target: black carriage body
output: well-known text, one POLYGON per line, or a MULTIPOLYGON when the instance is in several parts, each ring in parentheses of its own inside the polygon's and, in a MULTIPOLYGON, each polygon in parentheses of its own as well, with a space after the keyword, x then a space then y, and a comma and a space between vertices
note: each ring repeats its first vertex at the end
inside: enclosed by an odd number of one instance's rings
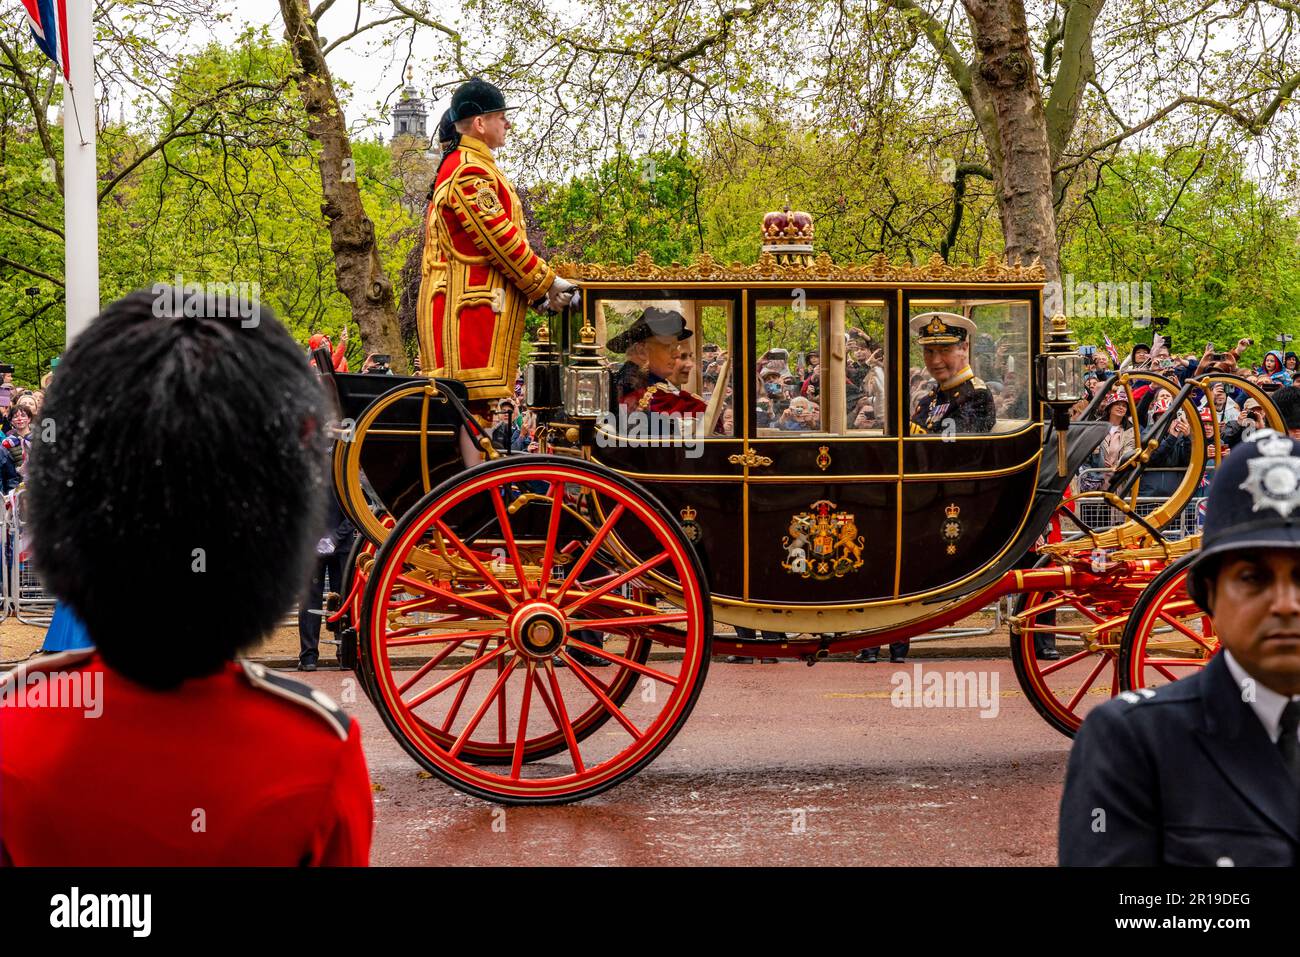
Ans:
MULTIPOLYGON (((1018 427, 996 434, 910 435, 908 419, 909 337, 906 320, 916 300, 1015 297, 1029 304, 1025 351, 1037 355, 1041 340, 1041 281, 1010 283, 789 283, 701 284, 584 282, 584 320, 594 322, 604 300, 698 299, 731 302, 731 339, 740 353, 728 373, 737 400, 734 435, 686 442, 653 441, 640 445, 619 443, 598 426, 589 457, 645 486, 686 526, 702 556, 719 620, 761 625, 765 613, 783 615, 810 631, 824 615, 828 632, 889 627, 920 615, 915 607, 965 595, 1020 558, 1035 537, 1026 531, 1044 490, 1056 505, 1065 486, 1041 471, 1047 430, 1031 375, 1026 377, 1029 413, 1018 427), (813 304, 866 296, 883 305, 890 348, 885 370, 891 416, 877 435, 827 431, 785 436, 759 430, 748 371, 757 362, 756 302, 797 296, 813 304), (850 569, 832 564, 810 568, 790 559, 790 544, 798 535, 797 523, 817 525, 819 510, 838 521, 820 523, 843 532, 846 520, 857 529, 863 563, 850 569), (866 614, 885 605, 900 606, 898 615, 866 614)), ((559 332, 567 351, 579 320, 559 332)))
POLYGON ((334 454, 336 490, 343 508, 364 535, 376 511, 396 519, 417 502, 429 489, 464 469, 458 446, 458 435, 466 416, 462 405, 467 394, 462 382, 436 378, 432 391, 423 389, 431 383, 428 377, 338 373, 331 372, 323 377, 339 419, 339 436, 334 454), (379 398, 404 391, 408 393, 396 401, 379 405, 379 398), (355 461, 349 466, 343 453, 357 441, 355 461), (364 484, 345 474, 349 467, 358 469, 365 479, 364 484), (363 432, 364 443, 357 442, 359 426, 363 432))

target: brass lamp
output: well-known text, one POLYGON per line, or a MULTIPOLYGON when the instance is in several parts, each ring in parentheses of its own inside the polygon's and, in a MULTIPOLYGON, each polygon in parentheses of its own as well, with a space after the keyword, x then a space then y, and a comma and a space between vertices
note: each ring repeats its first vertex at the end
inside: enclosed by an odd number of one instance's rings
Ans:
POLYGON ((604 416, 608 409, 609 377, 608 369, 595 343, 595 328, 585 321, 579 332, 579 341, 573 346, 565 373, 565 405, 568 415, 573 418, 594 420, 604 416))
POLYGON ((560 354, 556 344, 550 340, 548 323, 544 320, 537 329, 533 343, 532 357, 525 371, 525 399, 527 406, 544 420, 548 419, 563 406, 560 354))
POLYGON ((1068 474, 1067 447, 1070 408, 1087 394, 1084 386, 1085 360, 1077 351, 1077 342, 1073 341, 1067 318, 1059 313, 1051 318, 1051 326, 1043 352, 1036 357, 1036 377, 1039 394, 1052 411, 1052 421, 1058 437, 1058 474, 1063 477, 1068 474))

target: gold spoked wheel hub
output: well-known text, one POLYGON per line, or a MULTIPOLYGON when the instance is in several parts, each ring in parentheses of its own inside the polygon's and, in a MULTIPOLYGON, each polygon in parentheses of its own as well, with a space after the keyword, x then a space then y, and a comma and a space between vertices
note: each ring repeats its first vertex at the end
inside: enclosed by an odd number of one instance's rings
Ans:
POLYGON ((555 605, 542 599, 522 603, 513 610, 507 625, 508 641, 514 651, 526 658, 540 660, 552 657, 564 646, 567 636, 567 626, 563 615, 555 605))

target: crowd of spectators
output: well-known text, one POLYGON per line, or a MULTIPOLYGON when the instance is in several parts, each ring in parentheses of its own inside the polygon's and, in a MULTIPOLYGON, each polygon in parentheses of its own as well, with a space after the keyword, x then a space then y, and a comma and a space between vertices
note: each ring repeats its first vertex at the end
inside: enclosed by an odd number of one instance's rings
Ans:
POLYGON ((52 376, 48 372, 41 382, 42 390, 29 390, 14 384, 12 373, 5 372, 0 387, 0 485, 0 494, 7 494, 23 482, 34 430, 37 426, 44 399, 44 390, 52 376))
MULTIPOLYGON (((1200 356, 1173 354, 1159 338, 1154 347, 1139 345, 1113 370, 1111 355, 1100 349, 1093 350, 1085 384, 1088 395, 1072 409, 1072 417, 1079 418, 1101 393, 1105 393, 1090 417, 1110 422, 1110 432, 1079 472, 1078 487, 1082 492, 1118 487, 1122 477, 1116 473, 1134 454, 1139 436, 1148 436, 1169 408, 1177 392, 1188 378, 1220 371, 1242 377, 1268 393, 1285 417, 1300 400, 1300 389, 1293 386, 1297 355, 1270 350, 1258 366, 1242 362, 1241 355, 1253 342, 1242 338, 1231 351, 1219 352, 1209 345, 1200 356), (1153 374, 1166 382, 1140 382, 1130 391, 1110 384, 1118 372, 1137 371, 1153 374)), ((1167 494, 1176 487, 1192 458, 1194 430, 1199 430, 1208 445, 1208 470, 1267 421, 1264 408, 1241 388, 1218 382, 1207 392, 1198 388, 1190 395, 1198 415, 1191 423, 1185 410, 1179 409, 1150 455, 1141 493, 1156 496, 1167 494)))

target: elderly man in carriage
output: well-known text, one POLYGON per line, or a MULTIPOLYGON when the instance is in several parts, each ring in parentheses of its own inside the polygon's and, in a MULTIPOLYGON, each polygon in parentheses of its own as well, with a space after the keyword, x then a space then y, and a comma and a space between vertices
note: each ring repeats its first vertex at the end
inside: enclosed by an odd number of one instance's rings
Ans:
POLYGON ((915 435, 931 433, 989 433, 996 424, 996 412, 992 394, 985 383, 976 376, 970 365, 970 341, 977 331, 975 323, 969 318, 951 313, 933 312, 912 317, 911 328, 917 343, 923 347, 925 367, 937 384, 920 402, 919 408, 911 420, 911 433, 915 435))

